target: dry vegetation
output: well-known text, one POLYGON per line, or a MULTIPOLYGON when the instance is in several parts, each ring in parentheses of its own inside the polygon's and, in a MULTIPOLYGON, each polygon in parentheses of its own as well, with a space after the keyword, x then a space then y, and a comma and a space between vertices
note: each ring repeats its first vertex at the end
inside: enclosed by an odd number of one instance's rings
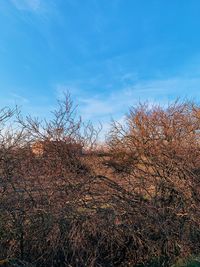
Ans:
POLYGON ((182 103, 177 102, 165 108, 159 106, 149 107, 145 104, 131 109, 123 125, 113 122, 106 144, 106 151, 99 151, 95 145, 99 131, 94 129, 91 124, 85 125, 76 115, 76 110, 68 95, 65 102, 58 102, 58 109, 53 112, 53 118, 48 121, 41 121, 29 117, 23 118, 18 111, 5 108, 0 111, 0 259, 17 259, 28 262, 36 266, 97 267, 122 266, 170 266, 179 259, 200 254, 200 107, 194 103, 186 102, 182 103), (9 120, 15 121, 16 129, 8 127, 9 120))

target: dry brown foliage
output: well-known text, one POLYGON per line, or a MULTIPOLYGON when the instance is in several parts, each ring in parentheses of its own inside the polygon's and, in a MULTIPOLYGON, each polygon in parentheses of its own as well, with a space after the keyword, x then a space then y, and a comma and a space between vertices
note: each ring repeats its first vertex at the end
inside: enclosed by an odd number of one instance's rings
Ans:
POLYGON ((90 267, 131 266, 149 262, 156 258, 158 266, 169 266, 179 258, 200 253, 200 210, 199 206, 200 196, 200 110, 199 106, 189 102, 181 103, 177 102, 165 108, 158 106, 149 107, 145 104, 131 109, 124 124, 113 123, 108 139, 106 152, 97 152, 95 145, 99 131, 94 129, 91 124, 84 124, 76 114, 76 110, 68 95, 64 102, 59 102, 58 109, 53 112, 53 118, 48 121, 41 121, 30 117, 22 118, 19 111, 15 117, 17 124, 17 131, 6 127, 6 121, 14 115, 15 111, 4 109, 0 111, 0 258, 18 258, 39 266, 86 266, 90 267))

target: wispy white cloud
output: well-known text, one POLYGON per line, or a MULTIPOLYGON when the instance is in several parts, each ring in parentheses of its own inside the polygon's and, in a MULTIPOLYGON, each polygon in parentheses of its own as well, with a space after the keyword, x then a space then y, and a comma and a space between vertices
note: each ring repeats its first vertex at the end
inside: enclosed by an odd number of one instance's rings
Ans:
POLYGON ((21 10, 25 10, 38 11, 40 9, 41 5, 41 0, 11 0, 11 2, 17 9, 21 10))
POLYGON ((21 95, 15 93, 11 93, 10 96, 11 100, 12 98, 13 103, 20 104, 21 105, 28 104, 29 103, 29 99, 21 95))
MULTIPOLYGON (((198 100, 200 96, 200 78, 184 79, 180 77, 162 80, 139 81, 133 84, 111 93, 106 96, 97 96, 86 98, 79 98, 80 112, 84 119, 88 119, 95 123, 98 121, 102 122, 103 129, 101 135, 101 140, 103 140, 110 128, 111 122, 111 118, 118 122, 123 123, 126 114, 131 106, 137 105, 139 101, 142 102, 146 102, 147 101, 149 105, 156 105, 154 104, 166 105, 170 102, 175 100, 177 97, 193 99, 198 100), (173 98, 171 97, 173 94, 173 98)), ((81 90, 80 93, 81 96, 81 90)))
POLYGON ((104 91, 103 93, 96 93, 93 95, 84 91, 84 88, 81 88, 81 84, 77 85, 75 82, 74 86, 72 82, 66 85, 59 85, 56 90, 58 97, 61 97, 63 92, 67 91, 71 92, 72 96, 79 106, 79 109, 83 118, 88 119, 95 121, 99 120, 108 121, 112 118, 111 117, 119 119, 123 114, 127 112, 130 107, 136 104, 140 101, 142 102, 147 101, 151 104, 159 104, 163 105, 174 99, 178 97, 187 98, 187 97, 196 99, 200 97, 200 78, 191 78, 177 77, 173 77, 169 79, 163 79, 143 81, 139 80, 120 89, 108 93, 104 91))
POLYGON ((0 100, 0 106, 11 106, 13 107, 17 105, 22 106, 28 106, 30 102, 29 99, 21 95, 17 94, 13 92, 9 92, 11 93, 5 94, 4 98, 3 95, 0 100))

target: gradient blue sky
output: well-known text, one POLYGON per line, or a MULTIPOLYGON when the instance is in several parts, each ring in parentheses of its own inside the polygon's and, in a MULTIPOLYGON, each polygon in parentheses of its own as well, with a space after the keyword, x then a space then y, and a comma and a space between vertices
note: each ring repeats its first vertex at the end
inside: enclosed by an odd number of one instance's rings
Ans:
POLYGON ((28 112, 35 116, 44 116, 55 106, 55 99, 61 97, 63 92, 69 90, 73 98, 78 105, 83 118, 95 121, 101 120, 106 126, 112 116, 120 120, 129 107, 137 102, 146 100, 163 104, 174 99, 179 96, 192 98, 198 101, 200 96, 200 0, 55 0, 0 0, 0 106, 11 105, 15 103, 21 105, 24 112, 28 112))

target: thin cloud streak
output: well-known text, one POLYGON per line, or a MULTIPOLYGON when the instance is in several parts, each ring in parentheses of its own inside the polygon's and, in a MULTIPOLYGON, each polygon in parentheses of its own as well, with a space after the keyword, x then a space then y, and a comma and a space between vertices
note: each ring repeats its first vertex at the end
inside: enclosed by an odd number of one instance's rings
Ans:
POLYGON ((196 93, 192 95, 196 98, 200 96, 200 92, 198 89, 200 86, 200 78, 191 78, 185 79, 181 77, 175 77, 175 78, 159 80, 139 81, 112 92, 105 94, 105 92, 101 94, 95 95, 92 97, 87 95, 87 93, 81 88, 81 84, 78 86, 73 84, 71 81, 69 85, 59 85, 56 90, 57 97, 61 98, 63 92, 71 92, 73 100, 78 103, 80 112, 83 118, 93 120, 101 120, 102 117, 105 121, 105 117, 109 121, 111 117, 118 117, 127 112, 130 107, 136 104, 140 101, 142 102, 147 101, 152 104, 160 104, 164 105, 170 101, 173 101, 177 97, 181 95, 183 99, 190 96, 192 91, 196 93), (172 99, 171 94, 176 91, 176 94, 172 99))
POLYGON ((19 10, 23 10, 38 11, 40 9, 41 5, 41 0, 11 0, 11 2, 15 7, 16 8, 19 10))

